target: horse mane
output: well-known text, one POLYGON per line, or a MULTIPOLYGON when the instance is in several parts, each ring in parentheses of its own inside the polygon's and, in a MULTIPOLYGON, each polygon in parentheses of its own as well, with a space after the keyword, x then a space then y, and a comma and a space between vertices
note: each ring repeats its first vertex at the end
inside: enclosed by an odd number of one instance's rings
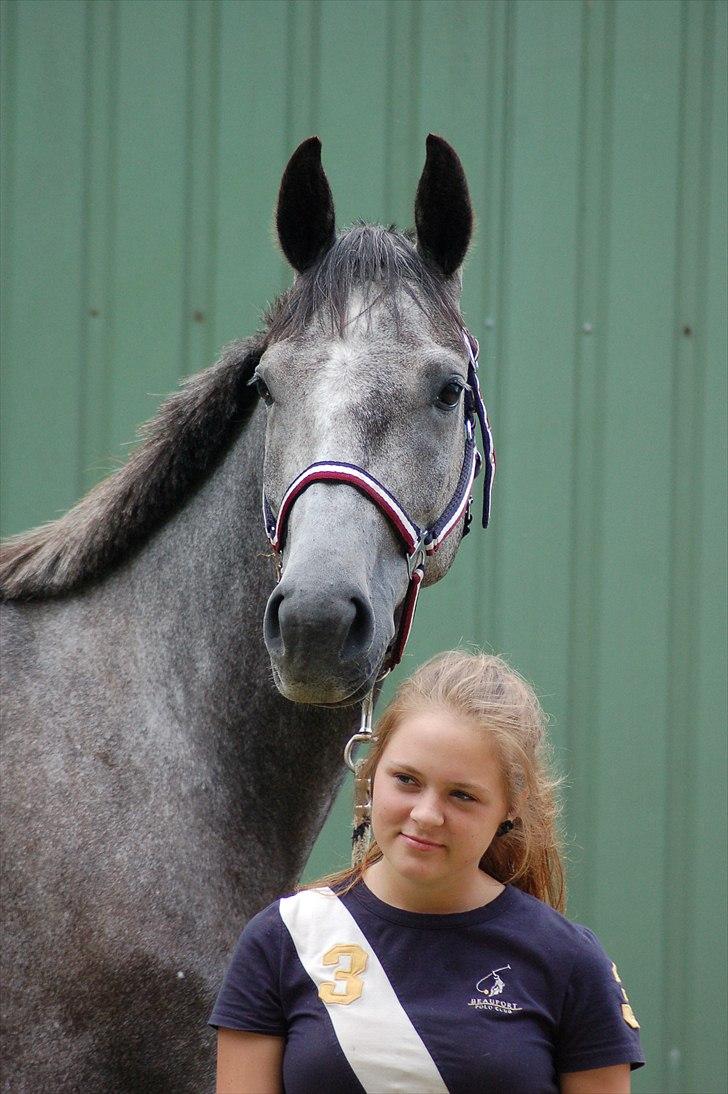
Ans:
POLYGON ((277 299, 265 315, 265 331, 227 346, 216 364, 191 377, 163 403, 156 416, 138 430, 141 442, 121 468, 102 481, 62 517, 6 540, 0 548, 0 600, 30 600, 65 595, 98 578, 145 542, 210 474, 250 416, 258 397, 255 388, 248 383, 266 347, 274 341, 304 335, 315 316, 329 320, 332 330, 343 334, 353 291, 363 292, 364 309, 383 299, 398 320, 397 298, 402 291, 415 301, 443 339, 460 349, 463 322, 457 302, 458 281, 441 279, 420 256, 409 233, 359 222, 341 234, 316 266, 297 277, 292 286, 277 299))
POLYGON ((141 442, 123 466, 96 486, 61 518, 6 540, 0 548, 0 599, 36 599, 66 594, 101 575, 142 542, 173 513, 183 499, 208 476, 251 413, 258 395, 248 383, 266 345, 265 334, 228 344, 217 363, 186 380, 180 389, 163 403, 156 416, 138 430, 141 442))

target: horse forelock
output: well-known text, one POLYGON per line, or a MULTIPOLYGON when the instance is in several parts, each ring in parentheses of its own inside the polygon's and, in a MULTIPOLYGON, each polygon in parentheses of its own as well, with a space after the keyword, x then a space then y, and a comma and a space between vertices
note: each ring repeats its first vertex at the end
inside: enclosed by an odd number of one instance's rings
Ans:
POLYGON ((139 430, 141 442, 125 464, 93 489, 63 517, 9 539, 0 547, 0 599, 38 599, 66 594, 103 575, 146 539, 182 504, 191 491, 203 481, 221 459, 256 403, 256 394, 248 382, 266 346, 265 334, 227 345, 217 363, 185 381, 180 389, 164 402, 156 416, 139 430))
POLYGON ((315 319, 329 326, 331 333, 343 335, 350 316, 350 303, 353 295, 361 299, 365 309, 381 302, 387 305, 397 324, 401 319, 399 302, 403 293, 420 308, 427 320, 444 340, 460 348, 463 319, 458 304, 459 284, 455 278, 445 282, 421 257, 409 232, 359 222, 342 233, 316 266, 300 275, 289 289, 278 298, 266 315, 270 342, 306 334, 315 319))

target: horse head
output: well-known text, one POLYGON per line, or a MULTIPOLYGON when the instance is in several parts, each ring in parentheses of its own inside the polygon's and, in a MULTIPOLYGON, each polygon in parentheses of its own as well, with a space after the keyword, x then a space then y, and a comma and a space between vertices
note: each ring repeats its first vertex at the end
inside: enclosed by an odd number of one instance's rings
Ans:
MULTIPOLYGON (((440 580, 451 565, 468 519, 466 498, 435 549, 407 550, 396 514, 385 512, 390 501, 418 531, 432 528, 464 490, 468 492, 468 418, 472 419, 473 357, 459 308, 462 263, 472 234, 472 211, 463 167, 451 146, 431 134, 415 201, 416 235, 360 223, 337 235, 332 195, 322 166, 320 140, 312 137, 297 148, 283 174, 277 206, 277 231, 282 249, 295 274, 293 285, 268 314, 268 343, 253 377, 267 410, 264 474, 264 512, 269 535, 279 556, 279 579, 268 600, 264 618, 264 636, 278 690, 292 701, 324 705, 350 704, 363 698, 391 661, 416 564, 424 586, 440 580), (320 470, 332 465, 340 471, 329 479, 320 470), (384 504, 375 495, 376 484, 381 485, 384 504)), ((478 459, 471 433, 473 475, 478 459)))

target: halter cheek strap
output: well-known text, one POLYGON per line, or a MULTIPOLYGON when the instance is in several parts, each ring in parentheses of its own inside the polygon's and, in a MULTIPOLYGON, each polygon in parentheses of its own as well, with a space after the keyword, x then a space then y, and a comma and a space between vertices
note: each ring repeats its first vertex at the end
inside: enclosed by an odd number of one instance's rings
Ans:
POLYGON ((279 556, 284 547, 288 521, 294 503, 309 486, 321 482, 339 482, 352 486, 370 499, 388 519, 404 547, 410 581, 405 597, 398 631, 385 666, 385 672, 394 668, 400 661, 410 633, 420 588, 422 583, 426 556, 435 553, 465 515, 464 536, 468 533, 471 521, 472 489, 473 483, 483 464, 485 468, 482 524, 487 527, 489 518, 493 478, 495 471, 495 455, 490 428, 478 381, 478 342, 463 329, 463 339, 469 354, 468 385, 465 391, 465 451, 459 479, 452 498, 439 518, 426 528, 419 527, 389 490, 365 469, 350 463, 331 461, 313 463, 298 475, 286 490, 276 518, 264 492, 263 497, 263 514, 266 531, 274 552, 279 556), (483 462, 475 444, 475 420, 480 424, 484 450, 483 462))
POLYGON ((463 338, 469 353, 468 383, 475 412, 480 426, 484 452, 484 472, 482 518, 482 527, 487 529, 491 508, 493 483, 496 469, 496 456, 492 433, 485 404, 480 389, 478 373, 479 344, 476 338, 463 328, 463 338))

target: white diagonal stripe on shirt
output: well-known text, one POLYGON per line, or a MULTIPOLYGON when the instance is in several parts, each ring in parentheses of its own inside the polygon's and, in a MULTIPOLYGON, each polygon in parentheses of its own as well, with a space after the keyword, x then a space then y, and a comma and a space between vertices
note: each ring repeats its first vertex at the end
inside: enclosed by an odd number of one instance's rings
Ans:
POLYGON ((431 1056, 401 1004, 371 944, 351 914, 330 888, 304 891, 279 902, 280 913, 304 968, 318 989, 322 983, 331 983, 333 976, 332 967, 321 962, 323 955, 338 944, 357 944, 368 954, 367 968, 360 975, 364 988, 360 997, 347 1005, 320 1003, 327 1011, 343 1053, 363 1087, 371 1094, 448 1094, 447 1088, 431 1056))

